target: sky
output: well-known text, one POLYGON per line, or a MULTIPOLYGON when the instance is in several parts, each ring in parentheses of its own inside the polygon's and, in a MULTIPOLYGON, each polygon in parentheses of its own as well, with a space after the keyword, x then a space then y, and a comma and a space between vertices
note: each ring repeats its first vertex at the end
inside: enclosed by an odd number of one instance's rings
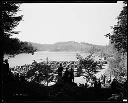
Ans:
POLYGON ((22 10, 18 13, 23 15, 23 19, 15 29, 16 30, 21 32, 15 37, 17 37, 23 41, 29 41, 37 43, 46 44, 52 44, 58 42, 72 41, 79 42, 83 42, 90 43, 98 45, 108 45, 109 41, 109 39, 104 36, 106 34, 112 32, 111 26, 115 25, 117 23, 117 19, 116 19, 122 9, 123 5, 121 1, 120 2, 114 3, 24 3, 20 5, 20 10, 22 10))

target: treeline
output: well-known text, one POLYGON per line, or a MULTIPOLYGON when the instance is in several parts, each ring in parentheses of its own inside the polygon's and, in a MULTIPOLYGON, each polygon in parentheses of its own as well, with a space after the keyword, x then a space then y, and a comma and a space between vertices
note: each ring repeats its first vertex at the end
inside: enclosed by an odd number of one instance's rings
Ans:
POLYGON ((19 51, 19 53, 33 53, 38 50, 34 47, 33 47, 31 43, 27 42, 20 42, 21 45, 19 46, 21 47, 19 51))
POLYGON ((34 53, 37 49, 33 47, 30 43, 26 42, 23 42, 21 41, 17 38, 6 38, 6 42, 5 40, 6 44, 4 44, 4 53, 6 54, 15 55, 13 54, 27 53, 34 53))

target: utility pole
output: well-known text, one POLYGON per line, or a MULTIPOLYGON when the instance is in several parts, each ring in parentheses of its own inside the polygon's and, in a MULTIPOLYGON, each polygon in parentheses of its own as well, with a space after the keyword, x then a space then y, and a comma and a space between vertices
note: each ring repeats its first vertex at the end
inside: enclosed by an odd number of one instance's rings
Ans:
POLYGON ((48 56, 46 59, 47 66, 46 64, 46 70, 47 74, 46 72, 47 76, 47 78, 46 76, 47 80, 47 87, 48 85, 48 67, 47 69, 48 63, 48 56))
POLYGON ((111 70, 110 72, 110 82, 111 80, 111 70))
POLYGON ((46 59, 47 65, 48 63, 48 56, 46 59))

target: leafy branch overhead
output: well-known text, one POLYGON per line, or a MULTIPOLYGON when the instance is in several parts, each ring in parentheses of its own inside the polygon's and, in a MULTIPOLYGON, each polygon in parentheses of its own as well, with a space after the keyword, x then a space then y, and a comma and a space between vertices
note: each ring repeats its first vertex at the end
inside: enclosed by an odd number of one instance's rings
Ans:
POLYGON ((5 34, 6 32, 6 35, 10 34, 11 33, 12 34, 16 32, 12 31, 19 23, 22 19, 23 15, 17 16, 16 15, 19 10, 19 4, 7 2, 3 2, 2 5, 2 27, 5 34))
POLYGON ((106 34, 106 37, 109 37, 109 40, 110 38, 112 45, 113 43, 116 50, 124 53, 127 52, 127 2, 124 2, 124 6, 123 9, 119 15, 117 19, 118 19, 117 26, 116 24, 113 28, 113 34, 106 34))
POLYGON ((20 3, 7 2, 3 2, 1 3, 2 17, 2 32, 1 39, 3 40, 1 40, 3 44, 3 47, 2 47, 4 54, 16 54, 25 52, 25 53, 27 52, 28 53, 36 51, 37 50, 33 48, 32 45, 29 44, 25 42, 21 42, 18 38, 14 38, 10 37, 14 34, 18 34, 20 32, 18 31, 13 30, 18 26, 20 21, 22 20, 23 16, 24 15, 17 15, 18 11, 21 11, 19 10, 20 4, 20 3))

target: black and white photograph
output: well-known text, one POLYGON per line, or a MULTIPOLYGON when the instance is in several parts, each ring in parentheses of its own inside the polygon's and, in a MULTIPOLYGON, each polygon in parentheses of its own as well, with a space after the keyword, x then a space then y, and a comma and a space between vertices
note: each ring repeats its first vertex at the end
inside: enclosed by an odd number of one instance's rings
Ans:
POLYGON ((1 81, 1 103, 19 103, 39 102, 37 103, 46 102, 122 102, 127 102, 127 67, 127 1, 119 1, 107 3, 105 2, 99 3, 101 2, 69 2, 71 3, 65 2, 57 2, 51 3, 45 2, 25 2, 3 1, 1 4, 1 8, 2 12, 1 17, 2 22, 1 23, 2 30, 0 38, 0 59, 1 81))

